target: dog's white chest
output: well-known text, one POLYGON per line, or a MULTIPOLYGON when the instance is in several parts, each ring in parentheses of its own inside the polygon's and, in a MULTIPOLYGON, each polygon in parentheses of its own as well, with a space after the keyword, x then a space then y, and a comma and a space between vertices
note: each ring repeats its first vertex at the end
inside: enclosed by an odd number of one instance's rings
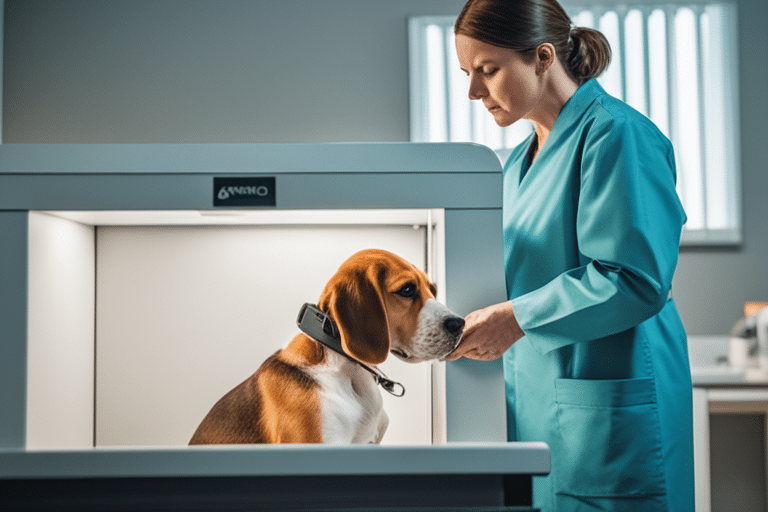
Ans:
POLYGON ((379 443, 388 425, 388 418, 384 410, 382 397, 371 374, 345 358, 336 354, 328 354, 328 364, 313 368, 311 373, 321 388, 320 395, 323 443, 332 444, 371 443, 379 443))

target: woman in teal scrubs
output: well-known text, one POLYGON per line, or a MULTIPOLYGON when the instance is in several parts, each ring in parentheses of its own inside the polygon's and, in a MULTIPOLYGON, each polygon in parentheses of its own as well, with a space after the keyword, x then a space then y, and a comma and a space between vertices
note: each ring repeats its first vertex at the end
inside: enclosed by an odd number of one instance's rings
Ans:
POLYGON ((555 0, 469 0, 455 24, 457 54, 462 69, 469 75, 469 98, 482 101, 500 127, 524 118, 532 121, 535 133, 513 151, 504 168, 503 215, 504 258, 509 301, 470 313, 462 342, 450 359, 465 357, 489 361, 503 356, 508 402, 509 440, 547 442, 552 450, 551 475, 534 479, 534 505, 545 511, 693 511, 692 389, 684 329, 670 292, 685 215, 675 190, 675 159, 670 142, 647 118, 605 92, 596 80, 610 61, 610 46, 599 31, 571 27, 567 14, 555 0))

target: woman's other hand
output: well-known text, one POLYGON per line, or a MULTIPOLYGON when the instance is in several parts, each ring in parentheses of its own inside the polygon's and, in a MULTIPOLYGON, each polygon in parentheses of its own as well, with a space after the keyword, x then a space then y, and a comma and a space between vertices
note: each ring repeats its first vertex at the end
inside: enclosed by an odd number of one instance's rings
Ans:
POLYGON ((445 359, 452 361, 465 357, 476 360, 489 361, 497 359, 519 339, 525 335, 521 329, 515 317, 511 301, 505 302, 474 311, 465 318, 465 327, 459 346, 445 359))

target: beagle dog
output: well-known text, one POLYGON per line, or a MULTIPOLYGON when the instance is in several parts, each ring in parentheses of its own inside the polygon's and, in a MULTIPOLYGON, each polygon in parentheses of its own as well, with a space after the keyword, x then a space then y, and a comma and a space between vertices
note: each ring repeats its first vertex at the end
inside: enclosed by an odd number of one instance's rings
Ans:
POLYGON ((340 353, 305 333, 298 334, 288 345, 268 358, 255 373, 220 399, 202 421, 189 444, 288 443, 325 443, 329 444, 380 443, 389 423, 377 385, 382 380, 392 385, 375 367, 386 359, 389 353, 409 363, 443 358, 455 349, 463 332, 464 320, 435 300, 436 288, 422 271, 400 257, 383 250, 372 249, 358 252, 344 262, 324 288, 317 306, 331 322, 323 330, 340 338, 340 353))

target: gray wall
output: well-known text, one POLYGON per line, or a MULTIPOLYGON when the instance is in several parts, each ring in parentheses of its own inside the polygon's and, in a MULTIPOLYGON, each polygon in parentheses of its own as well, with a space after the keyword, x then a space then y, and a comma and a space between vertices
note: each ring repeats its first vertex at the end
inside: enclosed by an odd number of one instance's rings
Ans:
MULTIPOLYGON (((409 141, 407 21, 409 16, 457 14, 465 0, 132 0, 5 0, 3 119, 2 140, 6 143, 165 143, 409 141)), ((726 334, 740 316, 744 300, 768 300, 768 114, 765 95, 768 71, 768 3, 764 0, 738 0, 739 23, 743 221, 743 245, 731 249, 683 248, 673 291, 688 331, 693 334, 726 334)))
POLYGON ((407 18, 412 15, 457 13, 463 0, 6 0, 5 79, 3 142, 73 142, 154 143, 385 141, 408 141, 409 135, 407 18))
POLYGON ((737 248, 710 249, 683 248, 674 283, 674 294, 688 332, 694 334, 727 334, 732 326, 742 315, 744 302, 757 300, 768 301, 768 126, 765 121, 768 117, 768 33, 765 28, 768 24, 768 2, 764 0, 738 0, 739 59, 740 129, 741 142, 742 244, 737 248))

